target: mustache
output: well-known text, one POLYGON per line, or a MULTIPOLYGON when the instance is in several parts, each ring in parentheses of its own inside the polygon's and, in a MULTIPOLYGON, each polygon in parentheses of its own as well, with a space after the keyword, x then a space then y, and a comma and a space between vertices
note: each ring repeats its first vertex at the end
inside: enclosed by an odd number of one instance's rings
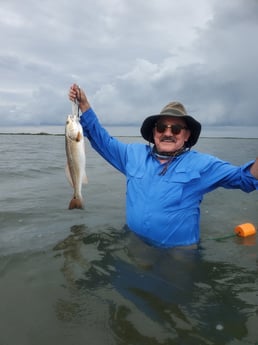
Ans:
POLYGON ((169 141, 167 140, 174 142, 176 142, 176 139, 172 136, 162 136, 160 139, 160 141, 169 141))

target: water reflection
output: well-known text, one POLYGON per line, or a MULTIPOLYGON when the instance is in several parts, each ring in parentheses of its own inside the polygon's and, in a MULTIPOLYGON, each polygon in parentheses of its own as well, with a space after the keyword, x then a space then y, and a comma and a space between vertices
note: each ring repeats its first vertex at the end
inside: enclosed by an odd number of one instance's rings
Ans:
POLYGON ((93 233, 84 225, 79 225, 71 228, 71 235, 54 248, 56 258, 62 259, 62 270, 70 296, 69 300, 58 300, 56 307, 56 312, 59 319, 65 321, 82 320, 86 323, 91 323, 97 314, 104 324, 109 326, 109 333, 115 344, 188 344, 227 344, 234 340, 236 344, 242 344, 243 340, 255 343, 256 339, 248 330, 247 324, 250 319, 257 318, 256 283, 256 273, 242 269, 236 266, 219 262, 210 262, 203 259, 203 249, 185 249, 163 250, 157 249, 144 244, 136 238, 125 231, 110 228, 93 233))

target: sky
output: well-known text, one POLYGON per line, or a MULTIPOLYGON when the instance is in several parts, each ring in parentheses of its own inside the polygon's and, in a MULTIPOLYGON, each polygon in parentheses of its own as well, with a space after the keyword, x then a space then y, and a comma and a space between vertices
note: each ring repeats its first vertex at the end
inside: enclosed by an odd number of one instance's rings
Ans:
POLYGON ((84 89, 91 105, 104 125, 140 125, 145 117, 158 113, 170 101, 177 100, 184 104, 188 113, 205 125, 258 125, 258 0, 229 0, 225 1, 209 0, 72 0, 1 0, 0 13, 0 126, 64 124, 67 116, 71 111, 71 103, 67 96, 70 85, 76 83, 84 89))

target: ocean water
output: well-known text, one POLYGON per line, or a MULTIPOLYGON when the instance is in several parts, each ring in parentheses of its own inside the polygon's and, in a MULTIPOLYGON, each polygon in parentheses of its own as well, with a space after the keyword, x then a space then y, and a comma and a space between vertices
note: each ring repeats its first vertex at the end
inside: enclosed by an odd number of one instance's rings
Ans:
MULTIPOLYGON (((187 345, 229 345, 258 344, 258 334, 257 235, 245 238, 237 237, 234 233, 235 225, 248 222, 258 225, 258 197, 256 192, 248 194, 238 191, 218 189, 206 196, 201 209, 201 248, 197 250, 185 250, 181 249, 161 250, 149 247, 142 243, 125 230, 125 192, 124 177, 111 167, 86 144, 88 185, 82 187, 86 205, 84 210, 67 210, 72 192, 64 174, 65 155, 63 129, 59 127, 57 135, 0 135, 0 223, 0 345, 77 344, 162 345, 178 344, 187 345)), ((223 133, 223 137, 201 138, 195 149, 216 155, 235 164, 241 164, 258 156, 258 138, 235 138, 235 134, 223 133)), ((142 141, 133 131, 125 129, 128 136, 119 138, 125 142, 142 141)), ((30 133, 45 133, 50 130, 41 128, 25 129, 17 132, 30 133)))
MULTIPOLYGON (((258 138, 258 126, 202 126, 201 137, 204 138, 258 138)), ((64 134, 64 126, 57 125, 55 126, 18 126, 16 127, 0 126, 0 133, 3 134, 18 134, 16 133, 23 134, 64 134)), ((125 136, 136 137, 140 136, 140 130, 139 126, 106 126, 110 134, 114 136, 125 136)))

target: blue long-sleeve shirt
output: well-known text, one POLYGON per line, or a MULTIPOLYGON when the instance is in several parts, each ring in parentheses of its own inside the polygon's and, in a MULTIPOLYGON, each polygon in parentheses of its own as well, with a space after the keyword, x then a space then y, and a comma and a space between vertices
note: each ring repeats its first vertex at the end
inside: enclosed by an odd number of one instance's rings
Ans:
POLYGON ((93 110, 89 109, 80 116, 84 134, 89 140, 94 149, 113 166, 126 176, 126 221, 129 228, 150 244, 162 247, 184 246, 198 243, 200 235, 199 225, 200 221, 200 204, 204 194, 220 187, 235 189, 240 189, 246 192, 250 192, 258 188, 258 181, 249 172, 252 161, 240 167, 234 166, 213 156, 195 151, 188 151, 176 157, 168 167, 167 173, 160 175, 163 165, 154 157, 150 146, 138 143, 126 144, 109 135, 107 131, 101 126, 93 110))

